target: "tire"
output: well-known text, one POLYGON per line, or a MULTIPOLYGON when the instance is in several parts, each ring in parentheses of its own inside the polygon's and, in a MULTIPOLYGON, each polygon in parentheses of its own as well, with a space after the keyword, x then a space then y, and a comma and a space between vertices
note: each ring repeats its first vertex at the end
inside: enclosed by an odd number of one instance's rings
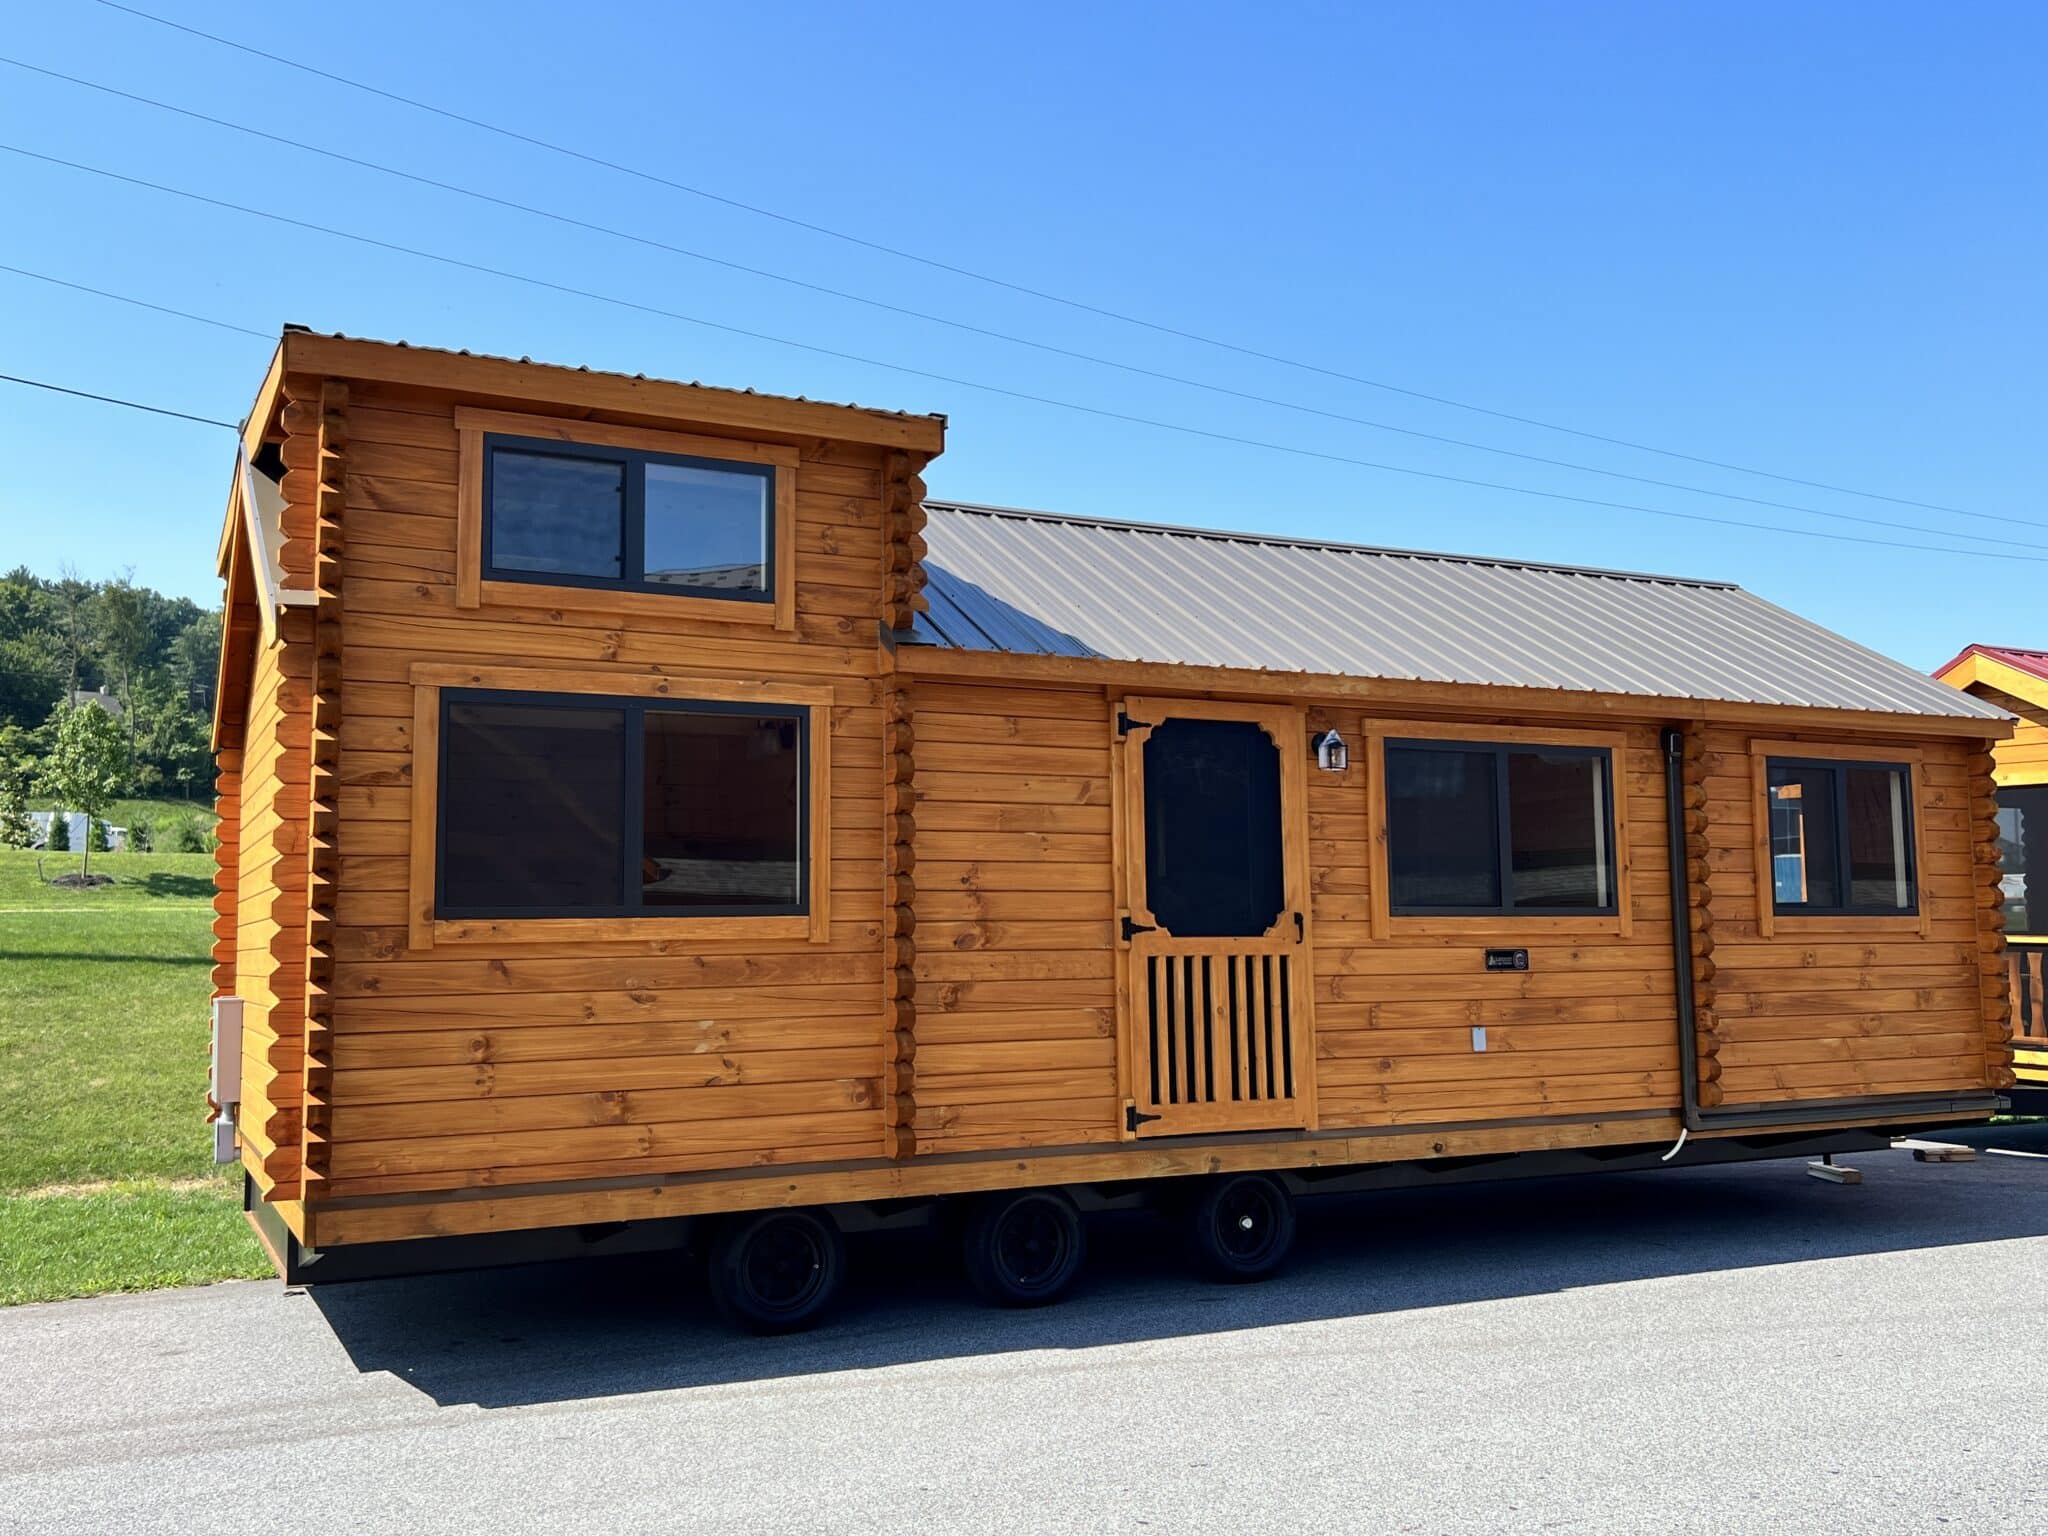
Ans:
POLYGON ((1069 1289, 1085 1258, 1085 1227, 1071 1199, 1055 1189, 1008 1191, 986 1197, 975 1205, 962 1233, 967 1274, 976 1292, 990 1304, 1015 1308, 1041 1306, 1056 1301, 1069 1289))
POLYGON ((1194 1265, 1206 1278, 1225 1283, 1243 1283, 1266 1279, 1281 1269, 1292 1249, 1297 1229, 1293 1198, 1281 1181, 1263 1173, 1238 1173, 1210 1179, 1186 1210, 1188 1249, 1194 1265))
POLYGON ((709 1252, 708 1280, 712 1298, 721 1315, 733 1326, 755 1334, 789 1333, 813 1326, 828 1311, 841 1289, 846 1268, 843 1238, 834 1222, 815 1210, 797 1209, 748 1213, 729 1219, 716 1233, 709 1252))

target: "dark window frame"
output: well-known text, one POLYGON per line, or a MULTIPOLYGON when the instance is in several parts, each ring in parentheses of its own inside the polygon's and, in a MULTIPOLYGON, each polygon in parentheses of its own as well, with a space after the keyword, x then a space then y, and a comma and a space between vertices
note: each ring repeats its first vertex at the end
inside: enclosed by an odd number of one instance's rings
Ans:
POLYGON ((653 594, 755 604, 774 604, 777 587, 778 466, 767 463, 487 432, 483 436, 482 459, 480 568, 482 580, 653 594), (542 456, 576 458, 620 465, 624 471, 620 578, 573 573, 500 567, 494 563, 495 526, 494 507, 495 455, 500 448, 542 456), (762 585, 758 591, 648 581, 645 576, 645 470, 651 463, 750 475, 764 482, 762 585))
POLYGON ((1493 757, 1495 774, 1494 795, 1496 875, 1502 900, 1500 905, 1437 905, 1399 904, 1392 899, 1393 843, 1397 835, 1391 794, 1383 792, 1387 837, 1385 868, 1391 917, 1469 917, 1518 919, 1619 917, 1621 907, 1612 747, 1535 742, 1452 740, 1425 738, 1388 738, 1382 745, 1380 768, 1383 786, 1391 787, 1390 755, 1398 750, 1458 751, 1493 757), (1520 752, 1594 761, 1600 767, 1606 823, 1604 853, 1610 902, 1599 906, 1552 906, 1518 905, 1513 902, 1513 844, 1510 812, 1509 757, 1520 752))
POLYGON ((2048 782, 2000 784, 1996 787, 1995 802, 2000 814, 2009 809, 2019 812, 2021 837, 2018 861, 2002 865, 2001 909, 2009 909, 2011 903, 2003 894, 2003 878, 2017 875, 2021 881, 2023 902, 2027 915, 2027 926, 2014 926, 2009 917, 2005 932, 2010 940, 2037 945, 2048 938, 2048 909, 2048 897, 2048 866, 2036 873, 2027 855, 2039 847, 2044 865, 2048 865, 2048 828, 2028 837, 2029 809, 2020 801, 2037 797, 2043 800, 2042 817, 2048 820, 2048 782), (2043 899, 2039 902, 2033 900, 2036 883, 2042 887, 2043 899))
POLYGON ((1773 754, 1764 759, 1765 802, 1761 812, 1766 817, 1764 847, 1771 860, 1761 876, 1771 893, 1774 918, 1820 917, 1918 917, 1920 909, 1915 782, 1910 762, 1884 759, 1830 758, 1773 754), (1906 861, 1905 878, 1911 898, 1907 906, 1859 906, 1852 903, 1822 906, 1809 903, 1784 903, 1777 898, 1775 857, 1769 825, 1772 771, 1779 767, 1831 773, 1833 780, 1832 808, 1836 830, 1833 865, 1837 891, 1846 895, 1854 889, 1850 876, 1848 821, 1848 772, 1855 769, 1897 772, 1903 779, 1903 839, 1906 861))
POLYGON ((436 765, 434 916, 436 921, 500 921, 572 918, 623 918, 671 921, 708 918, 809 916, 812 898, 812 706, 807 704, 634 697, 569 692, 443 687, 438 698, 439 739, 436 765), (615 906, 509 907, 476 906, 453 910, 446 904, 448 767, 449 712, 455 704, 480 702, 621 712, 625 718, 621 803, 625 808, 619 886, 627 901, 615 906), (644 835, 645 717, 650 712, 790 717, 797 725, 798 774, 796 863, 799 873, 797 901, 789 904, 679 907, 644 904, 638 875, 644 835))

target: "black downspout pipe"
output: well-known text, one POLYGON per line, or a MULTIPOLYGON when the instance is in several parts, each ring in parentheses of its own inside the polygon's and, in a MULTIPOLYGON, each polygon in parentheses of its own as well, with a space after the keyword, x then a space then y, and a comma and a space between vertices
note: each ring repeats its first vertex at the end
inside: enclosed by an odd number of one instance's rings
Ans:
POLYGON ((1667 811, 1676 1004, 1682 1097, 1682 1124, 1689 1130, 1701 1129, 1704 1123, 1698 1099, 1697 1033, 1691 936, 1687 846, 1682 765, 1685 732, 1679 727, 1665 727, 1662 733, 1667 783, 1667 811))

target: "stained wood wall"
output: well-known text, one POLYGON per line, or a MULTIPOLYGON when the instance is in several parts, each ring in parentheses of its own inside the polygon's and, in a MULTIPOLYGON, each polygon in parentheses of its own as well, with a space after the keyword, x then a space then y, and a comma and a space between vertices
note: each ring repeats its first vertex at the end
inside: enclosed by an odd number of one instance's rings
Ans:
POLYGON ((1925 754, 1917 788, 1920 809, 1919 898, 1928 916, 1925 938, 1911 920, 1855 918, 1776 919, 1767 937, 1758 925, 1759 904, 1770 902, 1770 870, 1759 867, 1756 789, 1749 731, 1721 729, 1706 733, 1707 839, 1722 1093, 1726 1105, 1982 1088, 1989 1077, 1980 995, 1970 744, 1936 741, 1895 744, 1925 754))
POLYGON ((635 1172, 871 1157, 881 1149, 882 720, 878 631, 883 561, 881 451, 810 441, 798 445, 796 631, 605 612, 602 593, 580 609, 541 603, 456 612, 457 440, 450 397, 357 383, 348 395, 337 887, 334 938, 328 1192, 332 1196, 635 1172), (817 749, 830 754, 832 863, 830 941, 468 942, 408 950, 406 899, 413 665, 421 660, 568 669, 593 682, 651 672, 828 686, 834 701, 817 749))
POLYGON ((1111 726, 1106 696, 1098 690, 996 688, 919 682, 916 687, 917 1023, 917 1145, 920 1152, 1076 1144, 1116 1140, 1117 1089, 1112 868, 1111 726))
MULTIPOLYGON (((1376 767, 1367 753, 1354 755, 1348 772, 1309 774, 1310 843, 1315 901, 1320 1100, 1324 1125, 1361 1126, 1640 1110, 1673 1106, 1679 1098, 1663 764, 1655 728, 1630 727, 1622 760, 1614 764, 1614 808, 1625 827, 1629 866, 1617 875, 1632 907, 1626 936, 1618 920, 1392 918, 1386 939, 1375 940, 1369 926, 1374 878, 1366 780, 1376 767), (1528 948, 1528 972, 1485 972, 1484 950, 1491 945, 1528 948), (1474 1050, 1473 1027, 1486 1028, 1485 1051, 1474 1050)), ((1314 727, 1333 726, 1355 743, 1376 724, 1360 711, 1313 711, 1314 727)))
POLYGON ((279 1199, 297 1198, 300 1180, 299 1150, 304 993, 307 779, 311 618, 302 608, 281 615, 276 642, 255 652, 231 841, 237 857, 231 888, 236 907, 234 990, 244 1001, 240 1126, 247 1149, 245 1162, 265 1190, 279 1199))
MULTIPOLYGON (((919 1152, 1105 1141, 1117 1136, 1110 711, 1104 691, 919 682, 917 686, 917 1123, 919 1152)), ((1323 1129, 1671 1110, 1680 1102, 1664 757, 1657 726, 1630 725, 1615 787, 1627 845, 1628 932, 1596 920, 1392 920, 1385 938, 1375 938, 1368 753, 1355 753, 1348 771, 1307 776, 1314 933, 1319 1124, 1323 1129), (1487 946, 1528 947, 1528 973, 1485 971, 1487 946)), ((1692 898, 1706 1102, 1736 1104, 1983 1088, 2000 1069, 1997 1032, 1980 1021, 1978 950, 1967 804, 1967 743, 1930 747, 1922 791, 1922 895, 1932 914, 1929 940, 1844 918, 1828 936, 1783 921, 1772 938, 1758 933, 1750 735, 1691 726, 1686 801, 1698 871, 1692 898)), ((1362 710, 1308 707, 1308 730, 1334 726, 1356 744, 1378 723, 1362 710)))

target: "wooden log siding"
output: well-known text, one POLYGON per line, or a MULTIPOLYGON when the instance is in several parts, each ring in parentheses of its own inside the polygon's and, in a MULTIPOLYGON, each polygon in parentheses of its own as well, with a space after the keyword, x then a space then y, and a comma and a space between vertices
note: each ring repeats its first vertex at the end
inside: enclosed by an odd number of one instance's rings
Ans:
MULTIPOLYGON (((1977 953, 1982 1011, 1986 1081, 1994 1089, 2008 1089, 2016 1084, 2012 1043, 2014 984, 2008 968, 1998 826, 1994 754, 1976 751, 1967 756, 1970 828, 1976 886, 1973 896, 1977 926, 1977 953)), ((2037 1013, 2041 1006, 2037 993, 2034 1005, 2037 1013)))
POLYGON ((1706 726, 1696 721, 1684 730, 1680 754, 1693 997, 1698 1104, 1709 1110, 1724 1103, 1720 1049, 1722 1041, 1716 1004, 1715 923, 1707 832, 1709 811, 1704 769, 1706 758, 1706 726))
POLYGON ((1979 953, 1988 891, 1979 872, 1982 803, 1988 792, 1968 742, 1935 740, 1845 744, 1841 736, 1816 734, 1807 745, 1815 753, 1863 750, 1875 758, 1919 753, 1913 775, 1918 814, 1918 917, 1768 917, 1773 887, 1759 836, 1764 815, 1751 732, 1718 725, 1705 732, 1706 858, 1715 943, 1715 1012, 1724 1107, 1899 1094, 1982 1091, 1991 1072, 1985 1019, 1991 1005, 1979 953))
POLYGON ((301 1188, 299 1155, 305 959, 306 828, 312 615, 304 608, 289 608, 280 616, 277 642, 254 652, 242 757, 242 786, 237 833, 235 994, 244 1000, 240 1131, 250 1172, 271 1199, 296 1199, 301 1188))
POLYGON ((916 924, 914 723, 909 693, 892 685, 883 694, 882 780, 883 906, 882 1097, 885 1157, 904 1158, 916 1151, 916 1055, 915 942, 916 924))
POLYGON ((923 592, 927 580, 922 562, 927 548, 921 532, 927 523, 924 502, 927 486, 919 473, 925 460, 901 451, 886 455, 882 495, 884 541, 881 576, 882 590, 881 623, 890 631, 908 631, 914 625, 915 615, 929 607, 923 592))
MULTIPOLYGON (((1662 750, 1653 726, 1629 726, 1612 766, 1614 813, 1627 856, 1616 877, 1629 920, 1528 915, 1451 919, 1387 916, 1375 897, 1387 855, 1372 833, 1371 780, 1381 767, 1373 751, 1354 748, 1342 773, 1313 769, 1307 774, 1316 979, 1319 1123, 1324 1129, 1673 1110, 1680 1100, 1662 750), (1527 947, 1528 972, 1487 972, 1486 947, 1527 947), (1474 1028, 1485 1029, 1485 1050, 1475 1049, 1474 1028), (1375 938, 1376 915, 1387 936, 1375 938)), ((1333 727, 1355 745, 1388 728, 1378 716, 1324 705, 1308 713, 1311 733, 1333 727)), ((1391 734, 1428 738, 1427 724, 1403 724, 1391 734)), ((1503 724, 1488 739, 1516 740, 1516 726, 1503 724)), ((1610 737, 1616 727, 1601 720, 1589 737, 1610 737)), ((1470 721, 1459 721, 1446 732, 1470 732, 1470 721)))
POLYGON ((797 439, 794 630, 645 612, 613 613, 601 591, 576 608, 550 597, 527 606, 498 591, 482 610, 456 612, 457 435, 452 395, 356 381, 350 386, 341 565, 344 615, 332 1016, 329 1198, 564 1179, 874 1157, 884 1140, 883 998, 876 981, 885 939, 884 700, 876 572, 884 565, 883 448, 797 439), (409 947, 407 900, 414 667, 418 662, 576 669, 582 684, 670 675, 685 698, 689 678, 830 689, 814 748, 830 761, 832 857, 827 938, 587 941, 522 937, 409 947))
POLYGON ((235 995, 239 901, 238 890, 240 869, 242 749, 238 746, 224 746, 215 753, 216 768, 215 787, 216 836, 212 934, 215 938, 210 952, 213 963, 210 978, 213 998, 235 995))
POLYGON ((1111 1142, 1117 1139, 1114 947, 1111 902, 1111 732, 1106 698, 1100 691, 919 684, 913 690, 916 715, 916 1123, 918 1153, 1111 1142))
POLYGON ((314 593, 311 719, 308 754, 309 774, 305 972, 305 1031, 302 1052, 302 1188, 311 1199, 328 1173, 329 1105, 332 1082, 332 1004, 336 950, 334 913, 341 789, 339 740, 343 708, 343 514, 348 433, 346 384, 329 380, 321 387, 316 410, 307 402, 291 401, 283 414, 287 431, 311 431, 319 441, 313 572, 314 593))

